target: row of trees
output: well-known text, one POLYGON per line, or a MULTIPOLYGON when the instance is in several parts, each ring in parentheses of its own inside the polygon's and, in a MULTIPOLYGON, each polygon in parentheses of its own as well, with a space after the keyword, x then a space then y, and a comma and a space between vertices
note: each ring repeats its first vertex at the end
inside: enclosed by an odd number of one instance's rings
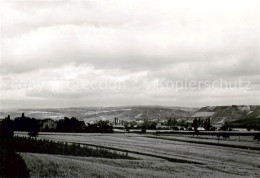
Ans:
MULTIPOLYGON (((189 130, 190 127, 194 127, 194 130, 197 130, 198 127, 204 127, 204 129, 208 131, 209 130, 213 127, 212 126, 210 122, 210 118, 208 118, 204 120, 198 119, 196 118, 194 119, 192 124, 190 124, 182 120, 181 122, 177 122, 175 118, 174 119, 170 118, 169 118, 165 124, 165 126, 169 126, 173 128, 173 129, 175 128, 177 129, 178 127, 176 126, 179 126, 183 128, 184 131, 184 127, 187 130, 189 130)), ((156 129, 157 123, 153 121, 149 121, 145 120, 141 127, 141 129, 156 129)))
MULTIPOLYGON (((60 120, 56 123, 56 127, 52 129, 44 128, 46 129, 42 131, 66 132, 88 132, 105 133, 109 133, 113 132, 113 130, 112 126, 110 126, 108 122, 104 121, 100 121, 97 123, 93 124, 85 125, 84 121, 80 121, 73 117, 70 119, 66 117, 65 118, 60 120)), ((36 118, 25 117, 24 112, 21 117, 18 117, 13 120, 11 120, 9 115, 3 120, 2 121, 0 129, 0 137, 2 137, 9 138, 13 136, 13 132, 16 131, 24 131, 28 132, 30 136, 37 136, 37 135, 40 130, 41 126, 41 121, 39 120, 34 119, 36 118)), ((50 120, 53 122, 55 121, 50 120)))
POLYGON ((97 133, 111 133, 113 132, 113 128, 109 123, 108 121, 100 121, 96 123, 92 124, 85 125, 84 121, 79 121, 75 118, 73 117, 70 119, 66 117, 63 119, 59 120, 57 124, 57 128, 53 131, 62 132, 80 132, 97 133))
MULTIPOLYGON (((168 118, 166 122, 160 123, 161 126, 168 126, 174 130, 188 130, 192 131, 194 127, 194 130, 196 130, 199 128, 197 127, 202 127, 206 130, 210 130, 213 128, 210 122, 210 118, 203 120, 195 118, 192 123, 185 122, 184 120, 180 121, 177 121, 176 118, 168 118)), ((143 133, 147 129, 152 130, 156 130, 158 125, 158 122, 154 121, 150 121, 147 119, 140 125, 138 125, 137 124, 135 121, 130 122, 126 122, 125 121, 124 126, 126 129, 127 130, 137 128, 135 129, 141 129, 143 133), (135 128, 135 124, 137 126, 135 128)))
POLYGON ((193 121, 192 126, 192 128, 193 126, 196 131, 198 127, 204 127, 204 129, 208 131, 208 129, 209 131, 211 127, 212 128, 210 121, 210 118, 208 118, 204 120, 199 119, 195 118, 193 121))

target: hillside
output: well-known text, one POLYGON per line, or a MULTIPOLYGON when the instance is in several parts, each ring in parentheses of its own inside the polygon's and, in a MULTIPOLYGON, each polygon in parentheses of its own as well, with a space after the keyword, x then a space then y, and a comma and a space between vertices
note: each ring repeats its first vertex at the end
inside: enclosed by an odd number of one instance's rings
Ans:
POLYGON ((260 118, 260 106, 256 105, 257 106, 249 105, 233 105, 231 106, 218 106, 204 107, 198 110, 198 112, 214 112, 211 122, 215 124, 221 124, 225 122, 230 123, 234 123, 239 120, 243 120, 244 124, 248 123, 246 122, 251 122, 251 120, 256 120, 260 118))
POLYGON ((181 118, 190 117, 196 112, 196 108, 173 107, 155 106, 128 106, 124 107, 93 107, 71 108, 45 109, 19 109, 8 111, 4 111, 0 112, 0 117, 3 118, 9 115, 13 118, 18 117, 24 112, 26 116, 35 118, 39 119, 50 118, 56 120, 61 119, 65 117, 75 117, 80 120, 83 120, 88 122, 98 120, 113 120, 116 116, 120 120, 142 120, 146 119, 151 120, 156 119, 163 119, 171 117, 174 118, 181 118))
POLYGON ((195 116, 199 114, 210 114, 212 119, 210 123, 214 124, 233 123, 238 126, 238 120, 243 125, 251 125, 255 123, 259 122, 260 116, 260 106, 256 105, 233 105, 231 106, 211 106, 203 107, 199 109, 195 108, 176 107, 156 106, 133 106, 111 107, 89 107, 71 108, 29 109, 22 109, 4 110, 0 112, 0 118, 5 118, 8 114, 13 119, 20 116, 24 112, 26 116, 35 118, 39 119, 50 118, 55 120, 62 119, 65 117, 75 117, 80 120, 84 120, 85 122, 89 122, 99 120, 108 120, 112 121, 116 117, 120 120, 128 121, 139 120, 160 120, 170 118, 174 118, 188 120, 192 122, 193 120, 192 116, 195 116))
POLYGON ((229 126, 235 127, 252 128, 256 128, 260 129, 260 110, 258 109, 259 110, 251 111, 249 113, 242 117, 238 120, 236 120, 227 124, 231 125, 229 126))

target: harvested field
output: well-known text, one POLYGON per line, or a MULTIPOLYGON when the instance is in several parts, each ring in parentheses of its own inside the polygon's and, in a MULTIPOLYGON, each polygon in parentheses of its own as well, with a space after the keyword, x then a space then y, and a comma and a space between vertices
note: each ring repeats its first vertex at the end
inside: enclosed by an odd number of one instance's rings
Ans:
POLYGON ((38 154, 32 153, 19 153, 25 161, 30 172, 30 176, 45 176, 74 177, 185 177, 189 176, 194 177, 247 177, 247 175, 239 176, 236 175, 231 172, 229 173, 223 172, 219 170, 213 170, 206 166, 201 166, 189 164, 179 163, 173 163, 163 160, 146 159, 140 160, 119 160, 99 158, 83 157, 64 156, 58 155, 38 154))
MULTIPOLYGON (((142 160, 135 160, 132 162, 139 162, 151 160, 157 165, 162 162, 162 167, 170 165, 169 170, 171 172, 163 171, 159 175, 165 175, 165 177, 172 176, 174 171, 179 173, 178 176, 183 177, 187 176, 204 177, 202 176, 208 177, 211 173, 212 176, 229 177, 236 176, 253 177, 260 177, 260 157, 259 159, 260 152, 256 150, 241 149, 237 148, 200 144, 184 142, 180 140, 179 141, 160 138, 150 138, 145 133, 144 135, 136 134, 72 134, 46 133, 38 136, 41 138, 85 144, 95 146, 131 152, 137 157, 142 157, 142 160), (143 158, 142 156, 148 156, 147 158, 143 158), (172 160, 174 161, 169 161, 168 159, 172 160)), ((145 169, 152 169, 153 164, 149 163, 145 169)), ((159 136, 162 137, 172 138, 175 136, 159 136)), ((146 173, 142 176, 148 176, 151 174, 146 173)), ((152 173, 155 177, 158 174, 152 173)), ((136 169, 141 169, 138 165, 136 169)), ((138 177, 138 174, 132 174, 138 177)), ((85 158, 89 161, 90 158, 85 158)), ((128 160, 125 160, 127 165, 128 160)), ((116 163, 116 160, 112 161, 116 163)), ((130 166, 128 170, 131 170, 130 166)))

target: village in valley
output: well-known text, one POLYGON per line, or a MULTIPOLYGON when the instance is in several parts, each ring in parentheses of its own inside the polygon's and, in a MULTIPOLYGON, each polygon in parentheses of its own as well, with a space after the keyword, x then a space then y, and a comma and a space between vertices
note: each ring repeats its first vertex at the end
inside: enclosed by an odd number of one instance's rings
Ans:
MULTIPOLYGON (((80 117, 79 115, 70 117, 65 116, 59 119, 51 117, 55 119, 47 118, 43 118, 44 116, 39 119, 24 115, 27 113, 22 113, 20 117, 10 118, 10 114, 6 119, 11 119, 14 123, 15 131, 24 131, 37 130, 37 132, 105 132, 109 133, 116 132, 140 132, 145 133, 146 129, 149 132, 177 131, 242 131, 259 130, 259 106, 240 106, 234 105, 232 106, 227 106, 205 107, 190 111, 185 111, 185 109, 178 108, 172 109, 158 106, 158 107, 145 106, 139 107, 137 106, 119 110, 103 108, 101 111, 92 112, 92 115, 88 115, 89 119, 80 117), (128 115, 132 114, 131 112, 135 113, 134 118, 126 118, 123 114, 128 115), (174 114, 181 110, 184 114, 174 114), (165 115, 160 113, 169 112, 169 109, 171 112, 165 115), (124 118, 120 119, 120 114, 124 118), (118 111, 121 113, 113 113, 118 111)), ((82 109, 76 112, 86 112, 82 109)), ((29 114, 34 112, 27 111, 29 114)), ((41 111, 42 113, 46 113, 45 111, 41 111)))
POLYGON ((0 0, 0 34, 1 38, 0 49, 0 177, 7 177, 114 178, 260 178, 260 4, 260 0, 162 0, 0 0))
MULTIPOLYGON (((233 176, 237 175, 257 177, 259 172, 257 167, 259 163, 257 156, 260 149, 259 142, 260 138, 259 123, 259 106, 232 105, 228 106, 205 107, 197 109, 172 108, 157 106, 136 106, 125 109, 106 108, 91 110, 85 109, 60 109, 70 111, 75 114, 83 110, 93 114, 88 120, 74 117, 66 117, 59 119, 55 117, 38 119, 28 116, 37 113, 40 118, 39 111, 26 109, 24 113, 11 112, 14 117, 9 115, 1 121, 0 134, 1 139, 0 150, 13 150, 12 155, 15 164, 20 166, 21 170, 13 173, 6 164, 0 171, 1 175, 26 176, 30 175, 39 176, 80 176, 93 175, 85 169, 96 170, 95 166, 106 169, 101 172, 93 171, 100 177, 114 177, 115 173, 125 177, 125 165, 130 173, 135 176, 149 177, 157 170, 156 178, 163 174, 170 176, 176 175, 181 176, 192 175, 196 177, 202 174, 210 176, 233 176), (130 116, 133 111, 133 120, 121 120, 117 117, 105 120, 104 117, 117 115, 130 116), (145 172, 139 173, 131 168, 137 164, 145 172), (77 164, 79 172, 68 167, 77 164), (242 163, 239 154, 246 154, 242 163), (157 168, 152 168, 150 164, 158 164, 157 168), (98 159, 102 159, 98 164, 92 165, 98 159), (236 173, 231 170, 232 166, 237 168, 236 173), (170 167, 168 171, 163 170, 165 166, 170 167), (181 113, 182 117, 176 117, 177 113, 181 113), (110 164, 109 168, 106 167, 107 160, 110 164), (93 117, 102 119, 93 121, 93 117), (164 115, 163 119, 155 117, 164 115), (215 172, 208 172, 213 168, 215 172), (172 113, 172 118, 167 114, 172 113), (85 159, 82 163, 79 159, 85 159), (184 171, 188 166, 189 170, 184 171), (23 162, 17 160, 24 160, 23 162)), ((43 115, 50 115, 50 111, 42 110, 43 115)), ((5 152, 0 152, 5 157, 5 152)), ((55 109, 56 115, 59 109, 55 109)), ((63 114, 59 113, 59 117, 63 114)))

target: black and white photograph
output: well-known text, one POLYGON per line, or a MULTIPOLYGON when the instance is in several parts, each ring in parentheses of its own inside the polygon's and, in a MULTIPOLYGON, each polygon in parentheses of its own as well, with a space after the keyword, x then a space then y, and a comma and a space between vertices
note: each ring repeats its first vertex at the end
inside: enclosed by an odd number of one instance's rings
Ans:
POLYGON ((260 178, 260 0, 0 0, 0 177, 46 177, 131 178, 260 178))

